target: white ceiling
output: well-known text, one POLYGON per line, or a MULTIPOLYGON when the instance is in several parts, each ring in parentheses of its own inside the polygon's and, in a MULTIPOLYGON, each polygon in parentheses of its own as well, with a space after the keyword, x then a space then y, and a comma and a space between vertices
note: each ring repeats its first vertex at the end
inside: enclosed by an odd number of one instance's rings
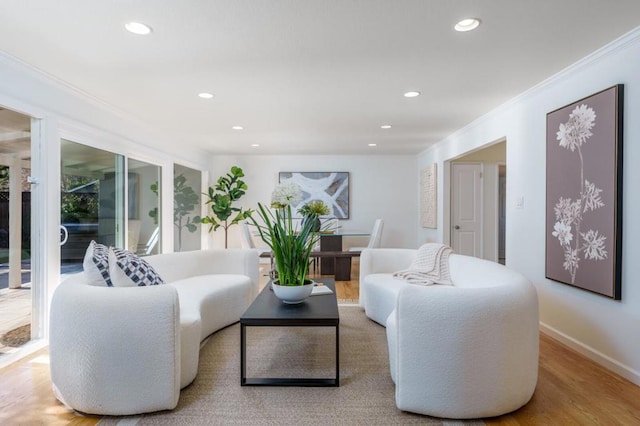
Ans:
POLYGON ((242 154, 406 154, 419 152, 497 106, 627 32, 640 25, 640 0, 293 0, 1 0, 0 5, 0 49, 93 96, 100 99, 174 137, 176 144, 192 144, 213 153, 242 154), (451 28, 460 18, 479 17, 483 24, 475 31, 460 34, 451 28), (131 19, 149 24, 154 30, 150 36, 136 36, 125 31, 123 25, 131 19), (423 96, 411 99, 403 98, 404 91, 419 90, 423 96), (208 102, 196 96, 203 90, 215 94, 208 102), (234 125, 245 126, 243 132, 230 129, 234 125), (393 129, 380 130, 382 124, 393 124, 393 129))

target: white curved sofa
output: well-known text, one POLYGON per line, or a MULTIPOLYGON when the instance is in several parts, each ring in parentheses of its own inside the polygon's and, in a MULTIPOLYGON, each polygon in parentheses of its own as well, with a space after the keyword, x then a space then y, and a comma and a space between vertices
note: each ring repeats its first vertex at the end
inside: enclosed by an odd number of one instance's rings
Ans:
POLYGON ((50 323, 50 367, 55 396, 67 406, 85 413, 109 415, 127 415, 176 408, 181 388, 193 382, 197 373, 200 344, 210 334, 237 321, 258 293, 258 254, 253 250, 205 250, 166 254, 144 257, 168 284, 143 287, 104 287, 88 285, 84 272, 70 277, 59 285, 52 297, 50 323))
POLYGON ((522 275, 499 264, 472 257, 453 254, 448 258, 453 286, 441 285, 424 286, 411 284, 393 277, 391 273, 409 268, 418 251, 409 249, 373 249, 362 251, 360 263, 360 304, 364 307, 367 316, 386 327, 392 380, 396 383, 396 405, 403 410, 438 417, 460 419, 490 417, 508 413, 525 405, 531 399, 537 383, 539 334, 538 325, 538 300, 534 286, 522 275))

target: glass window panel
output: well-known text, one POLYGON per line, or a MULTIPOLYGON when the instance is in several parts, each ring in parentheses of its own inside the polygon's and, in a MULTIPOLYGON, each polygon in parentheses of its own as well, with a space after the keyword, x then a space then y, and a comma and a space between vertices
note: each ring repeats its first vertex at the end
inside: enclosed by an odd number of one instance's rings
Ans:
POLYGON ((180 251, 199 250, 201 247, 201 226, 199 223, 201 208, 201 171, 176 164, 174 166, 174 251, 180 251))
POLYGON ((61 147, 61 274, 82 271, 82 263, 86 249, 91 240, 110 246, 123 247, 123 184, 122 173, 124 158, 117 154, 62 139, 61 147))
POLYGON ((160 204, 161 184, 161 167, 156 165, 133 159, 128 159, 128 249, 141 255, 157 254, 161 252, 161 208, 160 204))

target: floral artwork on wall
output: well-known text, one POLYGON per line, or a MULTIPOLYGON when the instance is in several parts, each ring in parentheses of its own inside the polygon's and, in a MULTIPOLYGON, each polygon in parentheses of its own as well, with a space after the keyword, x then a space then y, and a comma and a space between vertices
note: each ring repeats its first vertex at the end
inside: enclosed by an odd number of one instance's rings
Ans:
POLYGON ((297 210, 309 201, 318 200, 322 201, 329 206, 332 212, 331 216, 341 219, 349 219, 349 172, 279 172, 279 182, 291 181, 297 184, 303 190, 303 198, 299 205, 295 207, 296 217, 301 217, 301 215, 297 214, 297 210))
POLYGON ((623 85, 617 85, 547 114, 546 233, 546 277, 561 282, 619 300, 621 296, 622 200, 622 113, 623 85))

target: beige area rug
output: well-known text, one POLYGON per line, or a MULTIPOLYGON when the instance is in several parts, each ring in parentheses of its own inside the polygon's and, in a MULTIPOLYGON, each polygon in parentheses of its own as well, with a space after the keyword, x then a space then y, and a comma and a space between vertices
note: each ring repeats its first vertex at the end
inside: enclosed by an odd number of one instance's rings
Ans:
MULTIPOLYGON (((238 323, 212 335, 201 351, 198 375, 194 383, 182 390, 178 406, 175 410, 126 418, 104 418, 99 425, 352 425, 399 425, 420 424, 443 425, 483 425, 483 422, 446 421, 400 411, 395 407, 394 388, 389 372, 385 329, 366 318, 361 308, 354 306, 340 306, 340 387, 319 388, 315 387, 240 387, 240 330, 238 323)), ((268 327, 248 328, 247 372, 249 377, 310 377, 329 378, 335 375, 335 330, 330 328, 294 327, 288 328, 268 327)))

